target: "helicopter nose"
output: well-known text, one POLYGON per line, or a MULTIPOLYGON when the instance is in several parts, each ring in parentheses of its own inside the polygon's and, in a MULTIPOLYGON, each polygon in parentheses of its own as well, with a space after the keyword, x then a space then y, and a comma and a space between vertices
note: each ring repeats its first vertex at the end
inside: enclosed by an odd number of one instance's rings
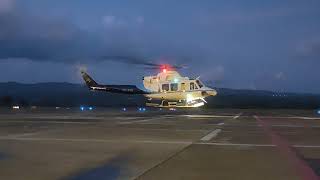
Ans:
POLYGON ((213 89, 209 89, 211 90, 202 91, 202 96, 213 96, 217 95, 217 91, 213 89))
POLYGON ((217 95, 217 91, 212 89, 212 90, 206 92, 211 96, 216 96, 217 95))

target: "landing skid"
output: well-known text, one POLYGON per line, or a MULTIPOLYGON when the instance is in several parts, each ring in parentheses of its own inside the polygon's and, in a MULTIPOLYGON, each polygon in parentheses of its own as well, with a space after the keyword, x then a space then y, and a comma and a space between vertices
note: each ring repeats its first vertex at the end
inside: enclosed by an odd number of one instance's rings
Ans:
POLYGON ((148 102, 147 101, 146 106, 152 107, 167 108, 186 108, 199 107, 204 105, 204 102, 200 100, 196 100, 189 102, 183 101, 179 102, 173 101, 168 101, 162 100, 161 103, 156 103, 148 102))

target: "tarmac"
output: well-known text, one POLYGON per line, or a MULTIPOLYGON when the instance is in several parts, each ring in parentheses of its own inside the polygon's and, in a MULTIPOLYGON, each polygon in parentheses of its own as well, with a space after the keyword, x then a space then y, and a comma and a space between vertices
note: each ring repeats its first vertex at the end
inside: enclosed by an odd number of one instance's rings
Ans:
POLYGON ((58 179, 68 180, 101 179, 132 179, 153 180, 187 179, 253 180, 320 180, 320 116, 311 110, 213 109, 146 109, 109 109, 99 108, 81 111, 77 108, 68 109, 64 108, 36 108, 32 109, 8 110, 0 109, 0 179, 11 180, 30 179, 35 180, 58 179))

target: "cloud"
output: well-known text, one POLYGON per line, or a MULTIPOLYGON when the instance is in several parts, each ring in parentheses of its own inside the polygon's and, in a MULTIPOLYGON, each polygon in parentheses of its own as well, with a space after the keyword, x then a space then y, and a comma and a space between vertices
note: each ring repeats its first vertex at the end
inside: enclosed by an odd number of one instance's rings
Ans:
POLYGON ((285 76, 284 72, 279 72, 274 75, 275 79, 280 80, 286 80, 286 76, 285 76))
POLYGON ((7 13, 13 10, 15 3, 15 1, 13 0, 0 0, 0 14, 3 13, 7 13))
POLYGON ((206 71, 208 72, 202 73, 201 77, 202 77, 206 80, 210 80, 219 82, 223 80, 224 80, 225 73, 225 69, 224 66, 220 65, 216 65, 218 66, 213 66, 215 67, 209 68, 211 69, 206 71))
POLYGON ((118 19, 114 16, 110 15, 107 15, 102 18, 102 23, 104 27, 108 28, 118 26, 124 25, 124 22, 122 20, 118 19))
POLYGON ((314 38, 314 39, 306 41, 302 43, 298 46, 296 50, 298 60, 304 60, 319 61, 320 59, 320 38, 314 38))
POLYGON ((119 17, 112 15, 107 15, 102 17, 102 23, 105 28, 127 28, 131 26, 141 25, 144 24, 144 18, 143 16, 139 16, 135 18, 130 19, 126 19, 121 17, 119 17))
POLYGON ((139 16, 136 18, 136 22, 139 24, 143 24, 145 20, 143 16, 139 16))
POLYGON ((153 37, 153 44, 147 43, 140 37, 144 36, 140 27, 144 22, 144 16, 137 16, 131 19, 127 19, 111 15, 103 16, 102 21, 101 28, 96 31, 86 31, 80 28, 72 22, 65 18, 59 18, 47 16, 42 16, 33 14, 25 10, 17 9, 5 14, 0 14, 0 60, 9 59, 27 59, 35 61, 48 61, 57 62, 74 63, 105 61, 105 57, 117 56, 128 57, 129 60, 138 59, 149 59, 153 62, 153 57, 158 57, 160 53, 153 45, 158 45, 155 41, 158 41, 157 37, 153 37))
POLYGON ((209 25, 216 25, 216 23, 229 24, 239 24, 252 23, 263 22, 270 19, 288 17, 302 12, 303 10, 296 8, 292 8, 286 7, 288 8, 281 8, 257 9, 251 10, 253 9, 246 9, 246 11, 234 9, 226 9, 222 12, 219 11, 215 12, 209 11, 211 12, 201 12, 201 13, 197 15, 196 21, 200 23, 200 24, 209 25))
POLYGON ((123 52, 122 47, 113 48, 109 45, 103 42, 103 35, 94 33, 90 33, 82 30, 77 26, 71 22, 62 18, 55 18, 47 16, 41 16, 35 15, 27 11, 17 10, 4 14, 0 14, 0 60, 13 59, 27 59, 35 61, 46 61, 70 63, 89 61, 98 61, 100 56, 116 51, 123 52))
POLYGON ((80 41, 76 39, 82 34, 78 29, 62 22, 58 22, 54 21, 50 22, 43 22, 35 18, 27 17, 15 16, 0 17, 0 25, 2 28, 0 31, 0 50, 1 48, 0 57, 1 59, 6 58, 25 58, 35 60, 48 60, 58 58, 62 58, 73 55, 72 51, 76 51, 77 45, 76 43, 80 41))

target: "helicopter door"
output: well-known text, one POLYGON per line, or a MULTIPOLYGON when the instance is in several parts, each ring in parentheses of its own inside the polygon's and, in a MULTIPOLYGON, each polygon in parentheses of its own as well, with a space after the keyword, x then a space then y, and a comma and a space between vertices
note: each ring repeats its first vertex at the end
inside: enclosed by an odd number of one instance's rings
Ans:
POLYGON ((186 89, 186 84, 185 83, 181 83, 181 91, 185 91, 186 89))

